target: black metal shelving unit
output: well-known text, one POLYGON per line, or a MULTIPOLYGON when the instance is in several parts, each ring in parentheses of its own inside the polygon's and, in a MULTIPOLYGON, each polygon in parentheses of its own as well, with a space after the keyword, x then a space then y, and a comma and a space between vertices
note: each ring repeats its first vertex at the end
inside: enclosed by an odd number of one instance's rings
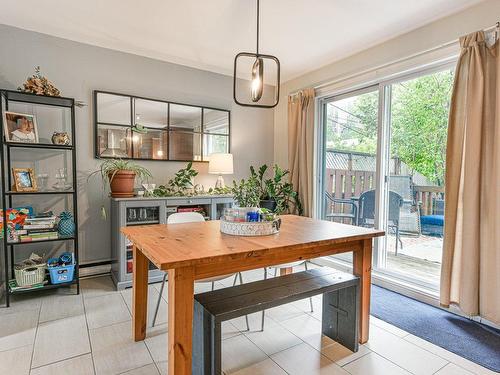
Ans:
POLYGON ((0 129, 1 133, 0 152, 1 176, 2 182, 0 187, 2 202, 3 223, 7 224, 7 208, 15 207, 13 200, 18 196, 31 196, 35 199, 43 199, 48 195, 59 195, 66 196, 71 195, 73 213, 76 231, 74 236, 63 236, 53 239, 25 242, 9 242, 7 234, 7 225, 3 225, 4 270, 4 275, 5 289, 6 306, 10 307, 10 295, 32 292, 76 285, 77 295, 80 291, 79 275, 78 230, 78 212, 76 186, 77 182, 76 163, 75 103, 73 98, 42 96, 10 90, 0 90, 0 129), (72 241, 75 263, 74 279, 70 282, 58 284, 49 283, 41 287, 33 289, 10 291, 8 281, 14 278, 14 264, 16 260, 15 250, 18 245, 52 243, 58 241, 72 241), (71 139, 71 145, 58 145, 47 143, 24 143, 8 142, 5 137, 4 127, 8 125, 4 124, 4 112, 9 110, 9 106, 13 102, 36 106, 60 107, 69 109, 70 113, 71 139), (52 150, 56 152, 61 151, 70 151, 72 170, 71 169, 73 189, 69 190, 50 190, 27 192, 12 191, 12 159, 11 150, 18 148, 30 149, 31 152, 52 150))

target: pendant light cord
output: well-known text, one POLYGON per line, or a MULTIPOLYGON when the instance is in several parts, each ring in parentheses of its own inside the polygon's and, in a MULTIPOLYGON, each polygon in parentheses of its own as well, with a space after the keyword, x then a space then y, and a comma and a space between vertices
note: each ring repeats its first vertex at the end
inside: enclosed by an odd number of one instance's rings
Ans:
POLYGON ((257 30, 256 47, 256 53, 258 56, 259 52, 259 23, 260 5, 260 0, 257 0, 257 21, 256 26, 257 24, 256 32, 257 30))

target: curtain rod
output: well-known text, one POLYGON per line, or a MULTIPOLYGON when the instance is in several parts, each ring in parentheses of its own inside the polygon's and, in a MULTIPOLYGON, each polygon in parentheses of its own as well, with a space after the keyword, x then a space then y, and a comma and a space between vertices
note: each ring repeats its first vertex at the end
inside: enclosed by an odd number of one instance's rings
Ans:
MULTIPOLYGON (((370 68, 356 73, 352 73, 341 77, 334 80, 322 83, 317 85, 313 87, 315 90, 320 89, 333 84, 339 83, 346 80, 381 69, 425 55, 451 46, 459 42, 458 38, 454 40, 423 51, 418 52, 403 58, 398 59, 387 63, 382 64, 373 68, 370 68)), ((495 40, 498 40, 500 36, 500 22, 497 22, 496 24, 485 29, 483 31, 487 33, 495 31, 495 40)), ((305 88, 303 88, 291 93, 287 96, 293 96, 298 94, 305 88)))

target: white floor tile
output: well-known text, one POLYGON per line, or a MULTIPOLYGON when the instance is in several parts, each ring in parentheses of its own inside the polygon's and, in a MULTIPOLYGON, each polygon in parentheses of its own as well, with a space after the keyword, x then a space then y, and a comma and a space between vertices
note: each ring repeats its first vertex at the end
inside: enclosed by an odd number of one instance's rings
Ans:
POLYGON ((84 278, 80 280, 80 285, 82 293, 84 298, 100 296, 116 292, 116 288, 110 276, 102 276, 100 277, 84 278))
POLYGON ((30 375, 65 375, 69 374, 74 375, 89 375, 94 374, 94 370, 93 365, 91 354, 87 354, 80 356, 76 357, 62 361, 49 365, 37 368, 32 370, 30 375))
POLYGON ((102 327, 131 320, 131 315, 120 293, 116 293, 114 294, 104 295, 90 298, 86 298, 84 302, 89 329, 93 329, 102 327))
POLYGON ((277 323, 267 324, 264 331, 252 331, 245 334, 249 339, 268 355, 271 355, 299 344, 302 342, 299 338, 277 323))
MULTIPOLYGON (((151 327, 157 302, 158 302, 159 292, 153 285, 149 285, 148 292, 148 310, 147 323, 148 327, 151 327)), ((156 322, 156 325, 166 324, 168 321, 168 306, 163 297, 160 301, 160 305, 158 311, 156 322)), ((133 311, 132 302, 132 289, 130 288, 120 292, 121 293, 130 313, 133 311)))
POLYGON ((28 310, 35 310, 39 311, 41 304, 42 300, 41 296, 29 293, 27 294, 10 295, 10 307, 0 307, 0 316, 27 311, 28 310))
POLYGON ((160 374, 163 375, 168 375, 168 362, 166 361, 162 361, 160 362, 156 362, 155 364, 159 370, 160 374))
POLYGON ((474 375, 473 373, 466 370, 452 363, 449 363, 449 364, 442 368, 442 369, 435 373, 435 375, 474 375))
POLYGON ((430 352, 435 354, 444 359, 451 362, 468 371, 478 375, 492 375, 496 373, 477 364, 445 349, 431 343, 425 340, 411 334, 404 338, 405 340, 414 344, 430 352))
POLYGON ((84 314, 83 298, 82 295, 61 295, 57 294, 49 297, 43 298, 40 313, 39 322, 41 323, 49 321, 73 316, 82 315, 84 314))
POLYGON ((39 312, 38 310, 27 310, 25 311, 20 311, 15 313, 2 315, 0 318, 0 351, 7 350, 29 345, 33 345, 35 339, 35 335, 39 312))
POLYGON ((239 375, 286 375, 288 374, 275 363, 275 362, 270 359, 267 359, 263 361, 255 364, 248 367, 232 373, 228 373, 226 374, 239 375))
POLYGON ((321 353, 334 362, 340 366, 344 366, 349 363, 371 352, 365 345, 359 345, 359 348, 357 352, 353 352, 345 347, 338 343, 333 344, 322 348, 321 353))
MULTIPOLYGON (((348 364, 344 367, 350 374, 355 375, 411 375, 411 374, 388 360, 382 357, 375 353, 370 353, 348 364)), ((429 373, 426 375, 430 375, 433 373, 429 373)))
POLYGON ((280 322, 298 317, 307 314, 296 307, 292 304, 287 304, 285 305, 281 305, 265 311, 265 314, 272 319, 278 322, 280 322))
POLYGON ((155 364, 150 364, 145 366, 122 373, 124 375, 159 375, 159 372, 155 364))
POLYGON ((331 361, 309 345, 303 343, 301 344, 271 356, 272 360, 274 361, 290 375, 304 375, 302 374, 315 375, 317 374, 326 375, 330 374, 335 375, 347 375, 348 373, 339 366, 331 361))
POLYGON ((90 330, 90 337, 92 345, 94 365, 97 375, 106 374, 118 374, 145 366, 153 362, 148 350, 144 342, 134 342, 132 338, 132 330, 130 322, 127 322, 90 330))
POLYGON ((81 315, 80 316, 70 317, 40 324, 37 331, 33 356, 32 368, 35 368, 73 357, 79 356, 91 352, 85 316, 81 315))
POLYGON ((370 316, 370 323, 391 333, 399 337, 404 337, 408 335, 409 335, 409 333, 397 327, 377 318, 373 316, 370 316))
POLYGON ((281 322, 280 324, 292 333, 316 349, 319 350, 335 343, 336 342, 327 337, 322 335, 322 331, 321 322, 310 315, 306 314, 302 314, 301 316, 281 322))
POLYGON ((152 357, 155 362, 168 361, 168 336, 167 325, 163 324, 165 325, 157 326, 153 328, 147 328, 147 337, 144 341, 152 357))
POLYGON ((13 349, 0 352, 0 374, 28 375, 30 372, 30 362, 32 353, 33 345, 27 345, 29 346, 20 347, 13 349))
POLYGON ((224 372, 229 373, 237 371, 263 361, 267 358, 266 354, 254 344, 244 335, 239 335, 223 341, 222 344, 222 367, 224 372))
POLYGON ((222 340, 224 340, 235 336, 241 334, 241 331, 236 327, 229 321, 226 321, 222 323, 221 328, 221 332, 222 340))
POLYGON ((431 353, 379 327, 372 325, 370 328, 370 339, 366 345, 371 350, 391 361, 408 371, 416 375, 428 375, 434 373, 446 365, 447 361, 438 356, 431 353))

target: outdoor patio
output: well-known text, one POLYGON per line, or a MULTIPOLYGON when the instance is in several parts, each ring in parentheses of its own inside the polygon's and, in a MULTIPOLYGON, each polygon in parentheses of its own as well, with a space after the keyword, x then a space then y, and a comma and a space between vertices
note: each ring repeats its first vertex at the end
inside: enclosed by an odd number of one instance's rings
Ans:
POLYGON ((394 271, 435 284, 437 286, 439 285, 443 240, 439 237, 423 235, 413 236, 401 235, 401 239, 403 246, 398 245, 398 256, 395 255, 395 236, 389 235, 387 238, 387 268, 394 271))

